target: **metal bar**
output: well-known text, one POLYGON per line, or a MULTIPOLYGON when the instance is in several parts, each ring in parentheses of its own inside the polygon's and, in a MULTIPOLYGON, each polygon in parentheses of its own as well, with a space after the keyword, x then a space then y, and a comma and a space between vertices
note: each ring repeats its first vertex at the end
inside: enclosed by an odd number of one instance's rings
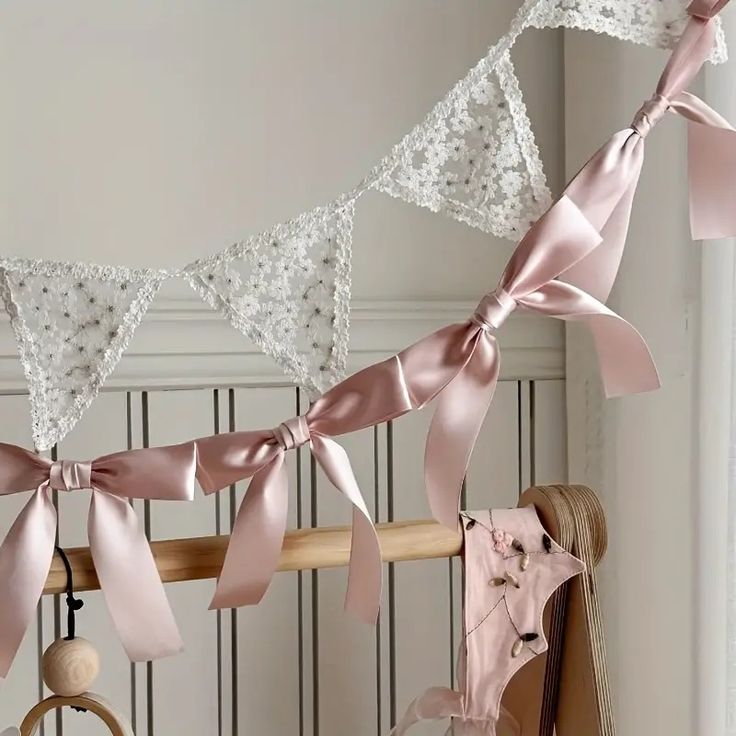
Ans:
MULTIPOLYGON (((313 736, 319 736, 320 729, 319 708, 319 581, 317 568, 313 568, 311 574, 311 595, 312 617, 311 623, 312 643, 312 674, 313 736)), ((317 484, 317 478, 316 461, 313 455, 310 455, 310 489, 311 495, 310 524, 312 529, 316 528, 318 523, 317 484)))
MULTIPOLYGON (((230 612, 231 636, 231 722, 232 736, 238 736, 238 723, 239 719, 238 704, 239 700, 238 695, 238 616, 237 609, 233 608, 230 612)), ((230 388, 228 394, 229 432, 234 432, 236 427, 235 404, 235 389, 230 388)), ((236 493, 236 485, 232 484, 229 489, 230 509, 229 527, 231 532, 235 522, 237 502, 236 493)))
MULTIPOLYGON (((148 736, 154 736, 153 685, 153 661, 146 661, 146 668, 147 718, 147 732, 148 736)), ((149 399, 147 391, 143 391, 141 395, 142 427, 142 446, 147 449, 150 445, 149 416, 149 399)), ((151 509, 149 500, 144 500, 144 528, 146 537, 151 540, 151 509)))
MULTIPOLYGON (((299 571, 297 575, 297 621, 298 643, 298 671, 299 675, 298 686, 299 736, 304 736, 305 730, 305 697, 304 674, 304 587, 303 572, 299 571)), ((296 452, 297 461, 296 466, 296 504, 297 528, 301 529, 303 525, 303 513, 302 509, 303 493, 302 470, 302 449, 297 447, 296 452)), ((295 389, 295 416, 299 416, 301 412, 301 399, 300 388, 295 389)))
MULTIPOLYGON (((131 662, 130 665, 131 706, 131 722, 134 734, 137 734, 137 668, 135 663, 131 662)), ((132 395, 130 391, 126 391, 126 431, 127 449, 131 450, 133 447, 132 401, 132 395)))
MULTIPOLYGON (((388 569, 389 643, 389 705, 390 725, 393 729, 397 719, 397 679, 396 656, 396 607, 395 584, 395 572, 393 562, 389 561, 388 569)), ((394 483, 393 424, 390 420, 387 424, 387 518, 390 525, 394 519, 394 483)), ((384 559, 392 559, 384 555, 384 559)))
MULTIPOLYGON (((382 653, 381 649, 382 639, 382 616, 380 612, 376 623, 375 634, 376 669, 376 726, 377 736, 383 736, 382 721, 382 653)), ((379 442, 378 427, 374 425, 373 432, 373 464, 374 486, 374 519, 378 520, 380 517, 380 489, 379 474, 380 470, 379 463, 379 442)))
POLYGON ((536 382, 530 379, 529 386, 529 439, 530 471, 530 485, 533 486, 536 484, 536 436, 535 428, 536 406, 536 382))
MULTIPOLYGON (((55 595, 53 601, 54 639, 57 640, 61 638, 61 599, 60 595, 55 595)), ((60 520, 59 499, 57 490, 52 490, 52 501, 57 517, 55 536, 55 545, 59 547, 60 541, 60 520)), ((56 736, 63 736, 63 717, 61 709, 56 709, 55 714, 56 736)), ((58 444, 54 444, 51 450, 51 458, 54 462, 58 460, 58 444)))
MULTIPOLYGON (((217 730, 218 736, 223 736, 223 710, 224 694, 223 671, 223 631, 222 610, 218 609, 216 613, 216 630, 217 652, 216 664, 217 678, 217 730)), ((219 389, 213 389, 213 434, 220 434, 220 420, 219 389)), ((221 494, 217 494, 215 500, 215 531, 218 536, 222 533, 221 494)))

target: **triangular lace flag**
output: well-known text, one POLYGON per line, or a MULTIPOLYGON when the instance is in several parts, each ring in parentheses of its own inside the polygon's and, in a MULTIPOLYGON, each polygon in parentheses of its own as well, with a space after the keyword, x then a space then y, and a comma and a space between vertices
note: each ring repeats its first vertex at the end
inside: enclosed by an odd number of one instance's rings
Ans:
POLYGON ((163 271, 143 270, 18 259, 0 260, 0 292, 13 327, 29 389, 35 446, 39 450, 48 450, 70 431, 98 393, 105 380, 117 364, 131 337, 167 274, 163 271))
POLYGON ((388 173, 376 182, 376 188, 398 198, 451 216, 481 230, 516 242, 550 204, 551 200, 540 158, 509 52, 498 44, 470 71, 414 130, 405 137, 390 156, 396 162, 389 165, 388 173))
MULTIPOLYGON (((649 0, 645 2, 628 0, 542 0, 530 18, 530 25, 539 28, 565 27, 602 33, 621 39, 654 47, 672 49, 680 36, 688 18, 686 10, 690 0, 649 0)), ((725 61, 727 55, 725 39, 720 20, 716 19, 719 29, 710 61, 717 63, 725 61)))
POLYGON ((354 198, 348 197, 304 213, 297 218, 233 245, 220 253, 187 266, 181 273, 209 305, 223 313, 234 326, 274 360, 290 378, 314 396, 344 377, 347 357, 351 246, 354 198))

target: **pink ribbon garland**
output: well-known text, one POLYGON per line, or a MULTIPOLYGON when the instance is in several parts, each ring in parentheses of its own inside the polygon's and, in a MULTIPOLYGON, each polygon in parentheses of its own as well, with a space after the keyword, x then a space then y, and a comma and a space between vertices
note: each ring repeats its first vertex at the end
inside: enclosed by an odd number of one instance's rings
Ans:
POLYGON ((566 188, 565 194, 574 201, 594 227, 600 231, 604 241, 596 252, 568 272, 564 279, 587 291, 601 301, 607 300, 617 271, 627 235, 632 205, 644 158, 644 139, 668 110, 683 116, 688 122, 688 157, 690 221, 693 238, 700 240, 736 235, 736 132, 729 123, 700 99, 685 91, 710 54, 715 36, 714 18, 729 0, 695 0, 688 8, 690 18, 660 78, 653 97, 641 106, 630 127, 616 133, 595 153, 566 188))
POLYGON ((37 489, 16 519, 0 547, 0 679, 6 676, 27 628, 33 617, 47 578, 54 550, 57 515, 50 496, 51 489, 69 492, 84 489, 92 489, 88 526, 88 539, 97 574, 110 612, 126 652, 132 661, 144 661, 163 657, 182 651, 182 642, 148 543, 128 499, 193 500, 196 467, 194 442, 174 446, 135 450, 108 455, 89 462, 53 461, 13 445, 0 443, 0 495, 7 495, 33 488, 37 489))
MULTIPOLYGON (((632 325, 582 289, 563 280, 570 269, 591 256, 601 242, 601 235, 570 198, 564 195, 531 228, 519 244, 506 267, 496 290, 484 297, 468 321, 441 329, 398 354, 399 369, 396 381, 408 396, 412 408, 419 408, 435 398, 438 403, 430 425, 425 454, 425 479, 429 502, 435 519, 452 528, 456 528, 461 486, 473 448, 493 395, 500 369, 500 357, 495 332, 517 306, 527 311, 566 320, 585 322, 591 331, 599 358, 604 388, 609 397, 651 390, 659 387, 658 375, 645 341, 632 325)), ((615 271, 619 262, 609 260, 607 267, 615 271)))

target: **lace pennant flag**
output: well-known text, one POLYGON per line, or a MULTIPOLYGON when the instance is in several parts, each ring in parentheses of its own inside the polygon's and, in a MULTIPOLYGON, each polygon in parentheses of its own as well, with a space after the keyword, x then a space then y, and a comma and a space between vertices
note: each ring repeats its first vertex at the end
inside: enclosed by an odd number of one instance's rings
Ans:
POLYGON ((115 367, 165 277, 167 272, 16 259, 0 260, 0 291, 16 337, 29 389, 35 446, 39 450, 48 450, 71 430, 98 393, 105 380, 115 367))
POLYGON ((497 45, 469 72, 433 110, 428 117, 401 142, 391 155, 396 162, 376 184, 376 188, 398 198, 451 216, 472 226, 497 236, 517 241, 547 208, 551 200, 540 158, 509 52, 497 45))
POLYGON ((291 221, 277 225, 272 229, 237 243, 220 253, 187 266, 182 274, 210 306, 221 311, 231 323, 277 363, 289 377, 313 395, 320 393, 344 376, 347 356, 351 245, 354 199, 348 197, 305 213, 291 221))
MULTIPOLYGON (((539 28, 565 27, 602 33, 621 39, 645 45, 667 49, 673 48, 684 27, 688 17, 686 10, 690 0, 649 0, 645 1, 619 0, 542 0, 530 18, 530 25, 539 28)), ((718 17, 718 32, 711 59, 715 63, 724 62, 727 55, 724 33, 718 17)))

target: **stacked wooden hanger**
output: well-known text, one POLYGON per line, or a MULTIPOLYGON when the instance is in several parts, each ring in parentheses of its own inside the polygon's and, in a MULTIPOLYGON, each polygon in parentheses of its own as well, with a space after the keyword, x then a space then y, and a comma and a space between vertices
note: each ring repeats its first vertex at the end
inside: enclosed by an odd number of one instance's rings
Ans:
POLYGON ((601 504, 594 492, 583 486, 534 486, 521 495, 519 506, 534 505, 543 525, 558 544, 586 563, 587 571, 575 577, 556 591, 545 608, 545 628, 549 644, 547 653, 531 661, 512 679, 504 695, 503 704, 522 726, 520 736, 614 736, 615 730, 606 663, 603 625, 597 590, 596 567, 604 555, 607 545, 605 518, 601 504))

